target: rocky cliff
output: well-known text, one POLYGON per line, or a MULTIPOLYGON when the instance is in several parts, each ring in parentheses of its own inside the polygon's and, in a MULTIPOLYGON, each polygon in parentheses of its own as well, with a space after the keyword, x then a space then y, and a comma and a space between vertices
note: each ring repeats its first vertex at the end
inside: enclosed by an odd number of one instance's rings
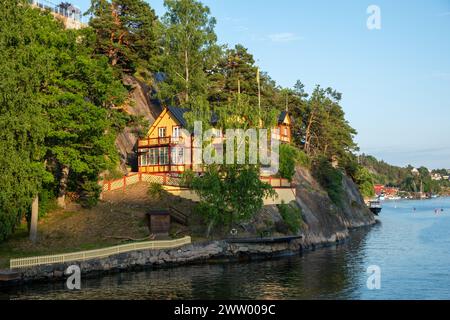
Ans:
MULTIPOLYGON (((126 107, 126 112, 131 115, 141 117, 150 124, 154 122, 158 115, 162 112, 162 108, 158 101, 150 98, 153 90, 149 85, 130 76, 126 76, 123 80, 124 84, 130 88, 129 103, 126 107)), ((116 147, 119 152, 121 161, 120 165, 123 172, 126 173, 127 167, 131 167, 133 171, 137 171, 137 165, 136 150, 138 137, 139 127, 126 127, 118 136, 116 140, 116 147)))
POLYGON ((302 210, 302 214, 305 226, 302 232, 304 237, 303 241, 305 246, 333 242, 341 240, 348 236, 349 229, 374 224, 375 220, 374 216, 367 207, 355 183, 349 178, 344 175, 343 182, 344 196, 341 207, 337 207, 328 196, 326 192, 314 179, 308 170, 301 168, 297 168, 293 183, 296 183, 296 200, 302 210))

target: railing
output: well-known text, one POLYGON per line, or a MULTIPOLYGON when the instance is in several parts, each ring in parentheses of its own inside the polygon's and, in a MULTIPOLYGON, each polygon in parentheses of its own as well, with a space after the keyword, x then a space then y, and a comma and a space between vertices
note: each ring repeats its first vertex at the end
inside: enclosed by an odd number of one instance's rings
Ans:
POLYGON ((261 177, 260 180, 267 183, 273 187, 276 188, 292 188, 292 184, 288 179, 273 177, 261 177))
POLYGON ((184 138, 182 137, 159 137, 155 138, 151 138, 141 139, 138 142, 138 146, 139 148, 143 148, 152 146, 165 145, 173 145, 180 144, 184 142, 184 138))
POLYGON ((104 181, 99 183, 102 188, 102 192, 119 190, 121 189, 125 189, 127 186, 135 184, 139 182, 158 183, 162 185, 169 186, 181 186, 183 180, 179 177, 174 177, 169 175, 163 174, 137 173, 133 173, 120 179, 109 181, 104 181))
MULTIPOLYGON (((99 183, 101 187, 103 192, 121 190, 119 189, 125 190, 126 187, 140 182, 157 183, 166 186, 174 186, 181 187, 183 186, 183 182, 181 177, 177 177, 166 174, 137 173, 134 173, 117 180, 109 181, 104 181, 99 183)), ((275 188, 292 188, 292 183, 288 179, 273 177, 260 177, 261 181, 265 182, 269 184, 275 188)))
POLYGON ((74 20, 80 22, 82 21, 82 14, 79 8, 76 7, 72 5, 68 8, 65 8, 50 1, 46 0, 29 0, 30 4, 35 6, 44 10, 49 10, 54 13, 74 20))
POLYGON ((105 258, 117 254, 135 251, 144 250, 173 249, 191 243, 191 237, 187 236, 186 237, 174 240, 154 241, 127 244, 101 249, 72 253, 53 255, 32 257, 15 259, 10 259, 10 269, 24 268, 33 266, 54 264, 78 261, 84 261, 97 258, 105 258))

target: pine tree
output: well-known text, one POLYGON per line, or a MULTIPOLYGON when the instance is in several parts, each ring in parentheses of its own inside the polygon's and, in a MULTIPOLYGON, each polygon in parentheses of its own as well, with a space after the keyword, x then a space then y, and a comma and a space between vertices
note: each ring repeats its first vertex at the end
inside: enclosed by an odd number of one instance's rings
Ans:
POLYGON ((92 5, 88 12, 93 15, 89 23, 96 33, 95 42, 96 53, 107 56, 112 66, 117 66, 127 73, 133 74, 139 69, 155 68, 158 63, 159 48, 158 39, 160 36, 160 24, 153 9, 144 0, 92 0, 92 5))

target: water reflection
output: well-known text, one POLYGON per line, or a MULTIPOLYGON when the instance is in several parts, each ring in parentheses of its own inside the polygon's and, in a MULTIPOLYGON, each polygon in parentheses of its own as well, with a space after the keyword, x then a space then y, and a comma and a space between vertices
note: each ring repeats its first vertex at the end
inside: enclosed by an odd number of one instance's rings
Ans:
POLYGON ((272 260, 236 263, 210 264, 179 267, 109 275, 98 278, 83 279, 81 291, 66 291, 64 283, 40 284, 29 285, 18 288, 3 289, 3 298, 20 299, 278 299, 357 298, 351 289, 361 282, 360 276, 364 260, 362 247, 370 230, 353 231, 351 240, 344 244, 306 253, 301 256, 288 257, 272 260))

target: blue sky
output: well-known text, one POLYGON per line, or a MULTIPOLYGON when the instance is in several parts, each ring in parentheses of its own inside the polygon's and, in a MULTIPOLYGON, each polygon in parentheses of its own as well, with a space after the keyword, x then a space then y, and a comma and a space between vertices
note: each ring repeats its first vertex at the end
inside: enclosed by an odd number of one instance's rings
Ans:
MULTIPOLYGON (((450 0, 413 1, 399 0, 344 0, 340 1, 324 0, 203 0, 217 19, 216 31, 220 42, 231 46, 240 43, 247 47, 262 68, 281 86, 290 87, 299 79, 304 83, 309 91, 317 84, 330 86, 343 93, 342 104, 348 120, 358 132, 356 139, 362 151, 393 164, 403 166, 409 164, 416 166, 425 165, 431 168, 445 167, 450 169, 450 0), (381 30, 368 30, 365 24, 369 15, 366 11, 369 5, 378 5, 381 11, 381 30)), ((163 0, 148 0, 159 16, 164 13, 163 0)), ((73 0, 75 4, 86 10, 90 0, 73 0)))

